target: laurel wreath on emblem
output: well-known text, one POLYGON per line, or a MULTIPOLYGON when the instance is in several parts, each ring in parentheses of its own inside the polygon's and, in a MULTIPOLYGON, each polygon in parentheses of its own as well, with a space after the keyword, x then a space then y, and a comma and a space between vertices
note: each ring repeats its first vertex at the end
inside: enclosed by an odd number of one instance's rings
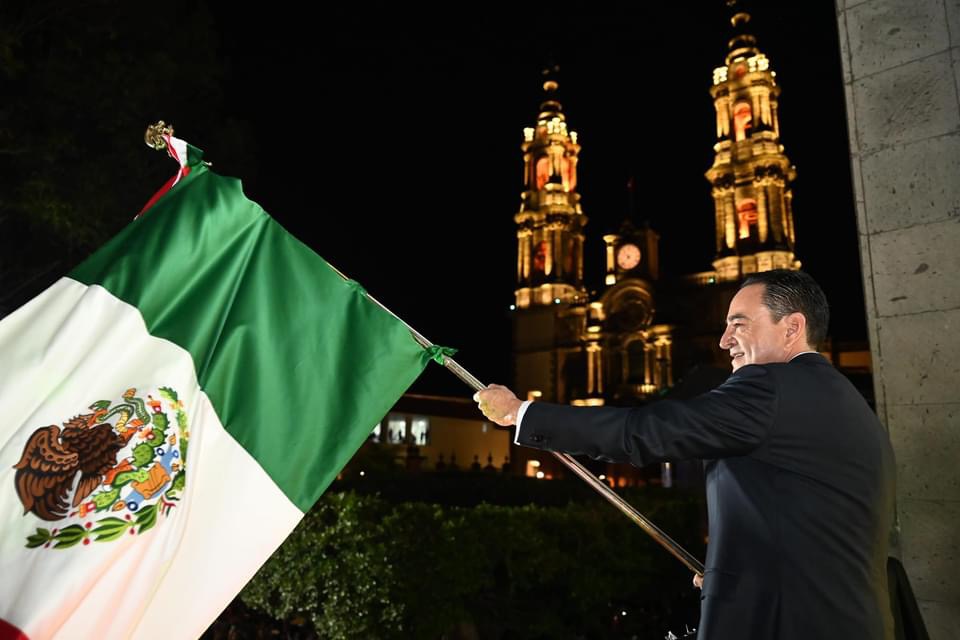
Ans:
POLYGON ((136 388, 128 389, 116 405, 103 399, 88 406, 92 413, 78 415, 63 423, 63 429, 55 425, 38 428, 29 438, 20 461, 14 467, 17 493, 24 506, 24 515, 31 513, 46 521, 81 520, 62 528, 38 528, 26 541, 26 548, 69 548, 79 543, 106 542, 118 539, 128 531, 130 535, 141 534, 155 526, 159 513, 165 517, 176 507, 185 486, 189 432, 186 412, 175 390, 160 386, 157 399, 148 394, 146 400, 136 395, 136 388))

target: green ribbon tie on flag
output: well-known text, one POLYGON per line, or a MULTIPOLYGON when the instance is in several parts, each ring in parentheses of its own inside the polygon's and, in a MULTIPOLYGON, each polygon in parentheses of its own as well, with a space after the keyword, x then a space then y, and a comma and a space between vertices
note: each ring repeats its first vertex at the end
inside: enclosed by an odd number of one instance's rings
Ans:
POLYGON ((432 345, 426 348, 427 353, 430 358, 442 366, 445 364, 445 357, 451 357, 457 353, 457 349, 453 348, 436 345, 432 345))

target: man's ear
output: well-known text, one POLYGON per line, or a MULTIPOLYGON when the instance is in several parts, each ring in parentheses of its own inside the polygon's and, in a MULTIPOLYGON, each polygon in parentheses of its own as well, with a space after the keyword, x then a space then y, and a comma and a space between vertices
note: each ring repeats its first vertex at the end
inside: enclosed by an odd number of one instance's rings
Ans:
POLYGON ((784 317, 783 321, 786 325, 786 333, 787 345, 791 346, 795 344, 799 341, 803 344, 807 344, 806 329, 806 318, 801 312, 794 312, 784 317))

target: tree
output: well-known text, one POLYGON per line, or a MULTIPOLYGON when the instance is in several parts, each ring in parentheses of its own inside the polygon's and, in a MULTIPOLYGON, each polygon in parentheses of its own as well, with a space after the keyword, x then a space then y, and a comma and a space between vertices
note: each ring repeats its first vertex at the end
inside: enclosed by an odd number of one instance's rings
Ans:
POLYGON ((75 3, 6 1, 0 7, 0 76, 4 96, 0 113, 0 317, 71 268, 133 218, 152 193, 172 174, 173 167, 143 147, 142 135, 146 125, 161 118, 173 123, 196 144, 228 157, 249 139, 245 124, 225 114, 221 86, 228 69, 219 55, 214 21, 203 2, 173 1, 159 14, 151 5, 113 0, 96 0, 75 3))
MULTIPOLYGON (((690 584, 690 575, 637 528, 609 506, 597 502, 554 507, 484 505, 463 508, 411 502, 392 505, 376 497, 329 492, 240 594, 244 603, 302 631, 303 636, 330 638, 449 638, 478 636, 485 638, 663 638, 668 629, 682 629, 684 623, 695 624, 698 596, 690 584)), ((655 510, 659 522, 671 530, 698 528, 700 502, 673 498, 655 510)))

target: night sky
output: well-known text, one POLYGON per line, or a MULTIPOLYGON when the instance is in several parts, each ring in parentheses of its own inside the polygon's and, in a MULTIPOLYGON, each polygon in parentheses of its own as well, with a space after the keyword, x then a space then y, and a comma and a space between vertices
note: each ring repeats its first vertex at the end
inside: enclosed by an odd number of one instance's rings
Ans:
MULTIPOLYGON (((714 255, 713 206, 704 172, 712 165, 715 119, 709 91, 713 68, 724 63, 728 13, 721 0, 689 3, 528 3, 507 8, 490 3, 420 8, 411 3, 330 5, 288 11, 261 4, 246 12, 235 3, 207 4, 207 27, 226 71, 222 81, 224 118, 244 123, 250 142, 239 148, 193 127, 191 113, 156 113, 177 125, 177 135, 203 149, 217 172, 242 178, 247 193, 294 234, 434 342, 459 348, 458 361, 484 381, 510 382, 510 310, 515 282, 515 224, 522 185, 522 129, 534 124, 542 94, 541 70, 549 62, 559 65, 560 96, 570 129, 577 130, 581 147, 578 190, 588 222, 585 261, 589 288, 599 289, 603 265, 602 234, 615 231, 627 214, 661 232, 661 274, 666 277, 710 269, 714 255), (637 183, 636 205, 631 212, 626 185, 630 177, 637 183)), ((753 3, 753 30, 779 81, 781 141, 798 171, 794 201, 798 257, 823 286, 834 307, 834 339, 863 341, 866 335, 834 3, 829 0, 753 3)), ((468 388, 437 366, 413 387, 418 392, 469 394, 468 388)), ((199 73, 185 50, 181 68, 165 78, 175 90, 177 74, 199 73)), ((117 189, 142 189, 144 202, 158 185, 116 185, 117 189)))
MULTIPOLYGON (((515 225, 522 178, 521 129, 534 124, 542 94, 541 69, 551 62, 560 66, 560 95, 570 127, 580 135, 579 189, 588 223, 585 261, 589 286, 599 288, 603 264, 602 235, 615 230, 627 214, 660 230, 662 271, 668 276, 709 269, 713 254, 713 206, 704 172, 711 165, 715 132, 713 107, 708 92, 713 67, 721 65, 726 51, 727 11, 722 2, 632 3, 604 9, 595 3, 556 6, 547 13, 534 3, 519 9, 486 5, 460 18, 464 8, 425 11, 404 5, 329 13, 314 21, 296 13, 216 14, 224 53, 232 60, 226 101, 254 124, 259 162, 258 174, 245 180, 247 192, 290 230, 434 342, 459 348, 458 360, 484 381, 510 381, 509 306, 515 281, 515 225), (637 186, 635 209, 631 212, 626 184, 632 176, 637 186)), ((785 151, 798 169, 794 202, 798 258, 823 285, 834 306, 834 339, 866 338, 838 42, 833 2, 754 3, 753 28, 781 83, 780 122, 785 151)), ((437 367, 414 388, 421 391, 465 393, 467 388, 437 367)), ((203 146, 202 132, 181 132, 203 146)))

